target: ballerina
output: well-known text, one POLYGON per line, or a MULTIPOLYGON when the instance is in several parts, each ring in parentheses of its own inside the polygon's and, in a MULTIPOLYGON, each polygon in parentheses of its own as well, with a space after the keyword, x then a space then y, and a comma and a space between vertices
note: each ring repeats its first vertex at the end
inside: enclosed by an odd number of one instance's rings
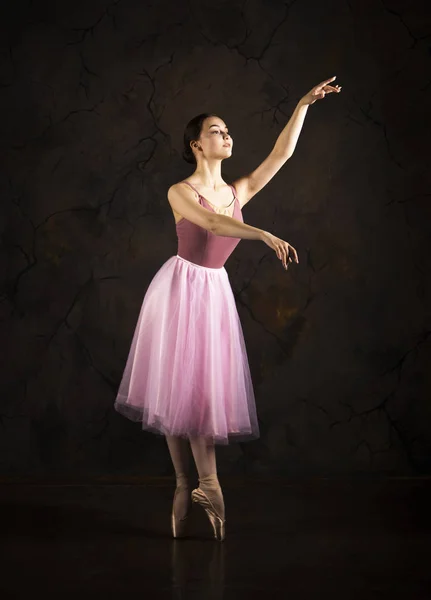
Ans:
POLYGON ((298 253, 290 243, 263 230, 243 223, 242 209, 274 176, 293 154, 309 105, 331 93, 341 91, 341 86, 330 85, 335 76, 313 87, 299 102, 268 157, 252 172, 228 184, 221 176, 221 162, 232 155, 233 139, 224 121, 215 114, 203 113, 193 118, 185 128, 183 158, 196 168, 190 177, 171 186, 168 191, 168 199, 175 220, 178 239, 178 252, 164 263, 152 280, 145 294, 114 406, 117 411, 130 419, 141 422, 143 429, 165 436, 176 476, 176 485, 171 515, 172 536, 185 537, 192 503, 200 504, 208 516, 215 540, 225 539, 225 506, 216 466, 215 445, 255 439, 260 436, 253 388, 243 333, 225 263, 241 239, 262 241, 274 250, 286 271, 292 262, 299 264, 298 253), (189 481, 190 448, 198 472, 199 486, 192 490, 189 481))

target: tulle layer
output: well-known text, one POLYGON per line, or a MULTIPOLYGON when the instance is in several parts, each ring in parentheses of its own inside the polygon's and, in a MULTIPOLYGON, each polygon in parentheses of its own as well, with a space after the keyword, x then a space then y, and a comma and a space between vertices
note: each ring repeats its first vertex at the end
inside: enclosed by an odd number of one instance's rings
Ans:
POLYGON ((242 328, 227 273, 224 267, 217 269, 199 266, 176 255, 167 260, 152 279, 144 298, 115 403, 115 409, 129 419, 142 422, 142 428, 162 435, 191 436, 204 436, 219 444, 227 444, 233 441, 246 441, 260 437, 254 395, 242 328))

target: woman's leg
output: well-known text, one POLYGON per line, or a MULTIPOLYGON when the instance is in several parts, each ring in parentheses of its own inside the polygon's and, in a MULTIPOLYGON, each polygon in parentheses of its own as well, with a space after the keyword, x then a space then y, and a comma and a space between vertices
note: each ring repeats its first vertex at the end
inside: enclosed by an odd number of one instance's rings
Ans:
POLYGON ((173 436, 165 435, 176 476, 184 475, 188 476, 190 471, 190 448, 188 439, 177 436, 173 436))
POLYGON ((213 442, 203 437, 190 437, 190 444, 193 456, 195 462, 199 477, 202 478, 217 472, 216 463, 215 446, 213 442))
POLYGON ((190 496, 189 474, 190 472, 190 452, 189 441, 185 438, 177 436, 172 436, 166 435, 166 439, 172 462, 174 467, 176 478, 176 487, 174 499, 174 511, 177 518, 181 519, 185 517, 189 509, 191 501, 190 496))
POLYGON ((216 463, 215 445, 213 441, 203 437, 190 437, 190 444, 199 477, 199 488, 205 493, 212 503, 218 515, 223 519, 225 518, 225 511, 223 494, 218 479, 216 463))

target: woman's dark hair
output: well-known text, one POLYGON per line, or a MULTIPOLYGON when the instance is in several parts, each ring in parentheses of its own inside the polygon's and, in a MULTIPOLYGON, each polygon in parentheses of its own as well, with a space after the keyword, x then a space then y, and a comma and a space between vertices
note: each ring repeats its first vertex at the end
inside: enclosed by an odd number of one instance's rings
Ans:
POLYGON ((184 134, 184 146, 182 156, 187 163, 197 165, 196 160, 193 152, 190 145, 190 141, 196 141, 200 136, 203 122, 206 118, 211 117, 218 117, 218 115, 211 113, 201 113, 189 121, 185 129, 184 134))

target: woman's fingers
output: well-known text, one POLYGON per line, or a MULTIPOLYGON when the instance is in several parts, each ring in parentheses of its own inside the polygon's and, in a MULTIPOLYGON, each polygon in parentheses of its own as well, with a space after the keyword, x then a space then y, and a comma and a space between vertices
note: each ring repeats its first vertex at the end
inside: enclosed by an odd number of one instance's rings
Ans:
POLYGON ((286 269, 287 259, 287 253, 286 248, 287 247, 283 246, 283 264, 286 269))
POLYGON ((286 242, 284 244, 276 247, 275 250, 277 256, 282 262, 284 268, 287 269, 290 263, 294 262, 299 263, 298 256, 295 248, 286 242))
POLYGON ((289 255, 289 246, 288 243, 285 247, 285 268, 287 269, 288 266, 291 261, 291 259, 289 255))
POLYGON ((322 82, 318 85, 318 87, 322 87, 326 85, 330 82, 334 80, 337 77, 335 76, 334 76, 330 78, 329 79, 322 82))
POLYGON ((292 247, 293 254, 294 256, 295 262, 299 264, 298 254, 297 253, 296 249, 292 247))

